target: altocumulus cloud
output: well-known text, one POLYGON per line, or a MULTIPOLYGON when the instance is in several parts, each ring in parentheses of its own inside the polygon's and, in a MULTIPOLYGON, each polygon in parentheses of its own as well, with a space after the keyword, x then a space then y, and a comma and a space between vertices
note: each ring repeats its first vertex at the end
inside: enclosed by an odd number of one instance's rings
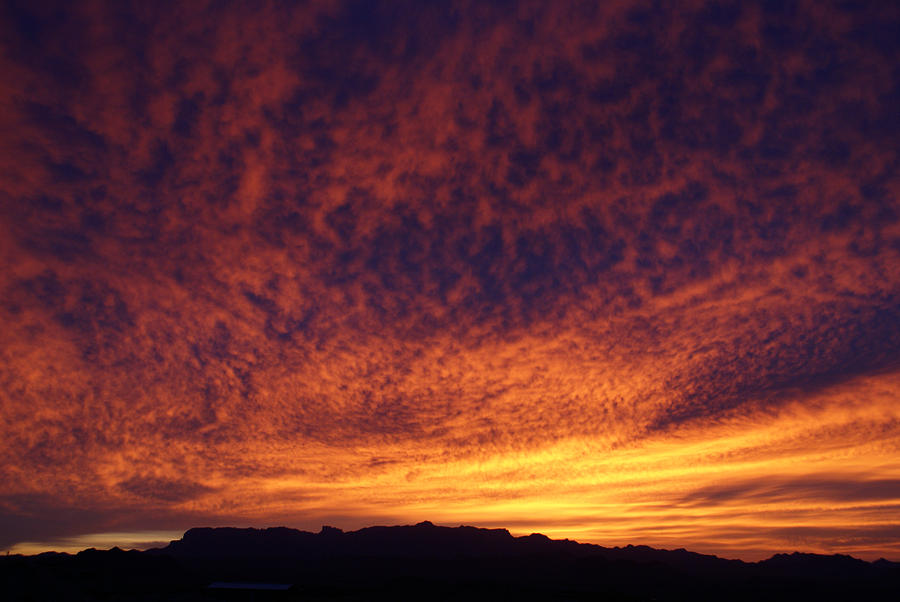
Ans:
MULTIPOLYGON (((790 542, 780 511, 787 498, 832 506, 804 543, 827 550, 835 524, 860 536, 840 548, 867 554, 865 532, 897 527, 890 510, 854 510, 853 502, 897 502, 898 417, 896 413, 900 234, 897 194, 900 13, 889 3, 685 3, 669 10, 643 3, 377 3, 75 5, 9 3, 3 21, 0 201, 2 318, 0 380, 5 518, 40 516, 19 502, 29 495, 70 512, 59 533, 188 526, 189 520, 313 523, 330 512, 360 524, 385 517, 520 523, 526 509, 543 529, 601 541, 655 541, 647 525, 678 525, 684 544, 714 542, 752 507, 772 507, 771 540, 748 542, 748 550, 776 549, 790 542), (627 514, 646 499, 724 511, 722 501, 744 504, 745 513, 706 519, 655 515, 628 523, 627 514), (601 506, 632 531, 590 522, 601 506), (868 465, 863 498, 837 494, 861 480, 860 464, 868 465), (552 499, 580 505, 576 517, 558 515, 552 499), (591 498, 598 485, 608 487, 609 498, 591 498)), ((880 538, 870 548, 897 554, 880 538)))

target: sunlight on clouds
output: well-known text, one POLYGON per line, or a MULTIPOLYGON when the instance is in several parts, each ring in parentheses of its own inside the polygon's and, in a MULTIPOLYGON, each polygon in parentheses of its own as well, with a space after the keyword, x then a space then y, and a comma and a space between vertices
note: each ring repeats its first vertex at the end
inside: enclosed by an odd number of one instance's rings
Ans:
MULTIPOLYGON (((899 380, 895 375, 861 378, 812 399, 796 400, 764 415, 723 417, 716 426, 684 424, 676 430, 624 446, 604 446, 587 439, 571 439, 533 450, 453 461, 398 461, 382 466, 368 477, 358 475, 326 481, 310 481, 299 478, 275 478, 261 483, 269 503, 257 509, 260 515, 288 513, 296 502, 289 493, 296 490, 315 496, 316 502, 302 505, 304 513, 325 513, 332 507, 377 517, 380 512, 445 523, 469 523, 484 526, 509 526, 514 533, 536 532, 611 545, 631 543, 664 546, 675 544, 725 555, 757 556, 768 550, 799 545, 820 552, 852 551, 872 557, 895 552, 893 544, 865 552, 849 542, 829 543, 808 533, 803 539, 781 533, 787 530, 890 527, 896 524, 894 512, 900 504, 900 470, 894 443, 900 431, 900 414, 890 392, 899 380), (887 484, 872 492, 852 493, 870 481, 887 484), (753 534, 734 535, 752 526, 753 534)), ((405 448, 368 449, 363 455, 379 453, 387 457, 424 457, 428 451, 405 448)))
POLYGON ((43 35, 21 37, 14 19, 0 19, 0 100, 0 259, 0 447, 0 540, 49 542, 80 533, 125 533, 215 524, 359 527, 381 522, 467 522, 612 544, 629 542, 690 547, 737 555, 798 549, 894 555, 900 457, 900 271, 896 56, 871 45, 898 14, 890 2, 861 7, 802 2, 773 15, 766 4, 736 3, 730 10, 698 0, 669 9, 625 3, 520 3, 515 10, 493 3, 291 3, 180 5, 175 10, 122 11, 102 3, 65 3, 65 19, 34 13, 43 35))

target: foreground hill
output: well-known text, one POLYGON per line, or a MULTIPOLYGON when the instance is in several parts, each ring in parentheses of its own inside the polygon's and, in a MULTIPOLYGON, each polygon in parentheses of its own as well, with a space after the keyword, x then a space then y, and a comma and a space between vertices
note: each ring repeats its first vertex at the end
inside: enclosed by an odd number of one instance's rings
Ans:
POLYGON ((753 564, 680 550, 658 550, 646 546, 610 548, 564 540, 552 540, 540 534, 514 538, 506 529, 448 528, 425 522, 414 526, 372 527, 346 533, 327 526, 317 533, 286 529, 193 528, 164 548, 145 551, 87 550, 74 555, 52 553, 29 557, 11 556, 0 560, 0 585, 9 600, 153 600, 280 599, 287 600, 454 599, 677 600, 897 600, 900 593, 900 564, 884 561, 870 563, 844 555, 782 554, 753 564))

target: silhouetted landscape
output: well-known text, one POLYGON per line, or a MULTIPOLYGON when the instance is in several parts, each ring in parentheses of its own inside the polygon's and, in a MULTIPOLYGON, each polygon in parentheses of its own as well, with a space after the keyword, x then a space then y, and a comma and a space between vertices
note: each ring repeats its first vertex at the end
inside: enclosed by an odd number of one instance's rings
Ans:
POLYGON ((0 581, 0 602, 15 600, 878 600, 900 601, 898 564, 900 538, 900 0, 260 0, 256 1, 0 0, 0 581), (427 519, 438 525, 469 523, 626 547, 609 548, 503 530, 419 525, 338 530, 427 519), (196 528, 214 526, 296 526, 312 530, 196 528))
POLYGON ((4 600, 369 600, 373 599, 502 600, 537 599, 580 600, 895 600, 900 588, 900 563, 883 560, 868 562, 846 555, 778 554, 759 562, 730 560, 683 550, 661 550, 643 546, 612 548, 566 540, 552 540, 539 533, 515 538, 506 530, 469 527, 441 527, 425 522, 413 526, 371 527, 349 532, 327 526, 317 534, 283 527, 266 529, 194 528, 165 547, 144 551, 102 550, 90 549, 74 554, 46 553, 34 556, 10 555, 0 560, 4 600))

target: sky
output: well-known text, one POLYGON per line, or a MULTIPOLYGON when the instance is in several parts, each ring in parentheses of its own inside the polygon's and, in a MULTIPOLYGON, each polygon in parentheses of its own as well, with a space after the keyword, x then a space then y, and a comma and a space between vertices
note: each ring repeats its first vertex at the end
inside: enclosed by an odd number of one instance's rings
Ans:
POLYGON ((394 2, 7 2, 0 23, 0 549, 24 552, 158 545, 194 526, 361 527, 376 524, 468 524, 608 545, 645 544, 752 560, 795 550, 900 559, 900 4, 888 2, 394 2))

